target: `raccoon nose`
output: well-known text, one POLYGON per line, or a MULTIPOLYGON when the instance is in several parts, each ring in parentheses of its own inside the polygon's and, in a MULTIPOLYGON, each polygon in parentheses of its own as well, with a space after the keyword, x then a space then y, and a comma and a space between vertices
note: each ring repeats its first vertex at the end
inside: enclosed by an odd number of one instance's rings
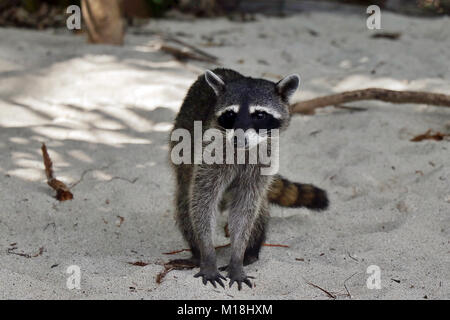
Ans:
POLYGON ((239 136, 234 136, 233 139, 234 147, 241 148, 248 148, 249 144, 249 141, 247 136, 243 137, 242 136, 238 137, 239 136))

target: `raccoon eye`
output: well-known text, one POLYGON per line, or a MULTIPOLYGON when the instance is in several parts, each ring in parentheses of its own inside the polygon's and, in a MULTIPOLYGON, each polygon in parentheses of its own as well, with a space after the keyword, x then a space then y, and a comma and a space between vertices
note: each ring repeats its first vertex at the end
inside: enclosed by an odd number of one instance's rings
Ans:
POLYGON ((266 112, 262 111, 256 111, 253 115, 256 119, 260 120, 267 119, 265 118, 269 115, 266 112))
POLYGON ((228 110, 230 111, 227 111, 223 114, 224 118, 228 119, 233 118, 237 115, 236 114, 234 111, 228 110))
POLYGON ((232 129, 235 121, 236 115, 237 114, 233 111, 229 110, 225 112, 218 118, 218 122, 223 128, 228 129, 232 129))
POLYGON ((252 112, 253 128, 256 130, 266 129, 269 130, 273 129, 280 128, 281 123, 280 120, 274 117, 270 114, 264 111, 260 110, 256 110, 253 114, 252 112))

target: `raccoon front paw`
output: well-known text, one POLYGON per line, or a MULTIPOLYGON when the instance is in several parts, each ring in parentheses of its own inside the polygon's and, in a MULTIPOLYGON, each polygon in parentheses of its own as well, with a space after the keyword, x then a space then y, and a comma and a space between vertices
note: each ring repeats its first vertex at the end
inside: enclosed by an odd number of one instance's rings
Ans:
POLYGON ((198 277, 202 277, 202 281, 205 286, 209 281, 214 287, 215 288, 217 288, 216 283, 216 282, 224 288, 225 288, 224 284, 223 284, 222 280, 226 280, 226 278, 220 274, 217 268, 201 268, 199 272, 193 276, 196 278, 198 277))
POLYGON ((228 273, 228 277, 230 280, 229 287, 231 288, 235 281, 236 282, 238 286, 238 290, 242 290, 242 283, 245 283, 249 288, 253 288, 252 284, 249 279, 254 279, 254 277, 246 275, 242 268, 234 269, 232 269, 228 267, 229 272, 228 273))

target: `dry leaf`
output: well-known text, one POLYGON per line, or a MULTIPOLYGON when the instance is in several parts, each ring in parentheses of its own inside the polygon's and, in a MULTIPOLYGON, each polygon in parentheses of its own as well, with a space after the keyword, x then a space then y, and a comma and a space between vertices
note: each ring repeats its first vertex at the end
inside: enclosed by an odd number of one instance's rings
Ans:
POLYGON ((450 134, 444 134, 440 132, 434 132, 430 129, 424 133, 417 136, 410 140, 410 141, 415 142, 419 142, 425 140, 431 140, 440 141, 444 139, 446 137, 450 136, 450 134))

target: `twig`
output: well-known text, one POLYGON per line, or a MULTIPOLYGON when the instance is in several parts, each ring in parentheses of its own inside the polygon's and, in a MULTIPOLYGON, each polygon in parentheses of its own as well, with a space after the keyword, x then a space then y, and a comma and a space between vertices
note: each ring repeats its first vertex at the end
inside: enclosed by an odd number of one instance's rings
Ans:
POLYGON ((383 32, 381 33, 377 33, 372 35, 371 38, 377 39, 379 38, 383 38, 391 40, 396 40, 400 38, 401 37, 401 33, 395 32, 383 32))
POLYGON ((163 252, 163 254, 170 255, 177 254, 183 252, 188 252, 192 250, 188 249, 180 249, 182 250, 178 250, 169 252, 163 252))
POLYGON ((347 255, 352 259, 355 261, 359 262, 359 260, 351 255, 350 252, 347 251, 347 255))
POLYGON ((335 298, 337 297, 328 291, 320 287, 319 286, 307 281, 306 283, 324 292, 328 296, 333 299, 337 299, 335 298))
POLYGON ((7 251, 8 254, 12 254, 17 255, 28 258, 32 258, 40 256, 44 251, 44 247, 40 247, 38 253, 32 255, 32 254, 19 253, 12 251, 16 249, 17 248, 9 248, 7 251))
POLYGON ((359 273, 357 272, 353 274, 345 280, 344 281, 344 287, 346 290, 349 298, 350 298, 351 300, 352 296, 348 289, 346 285, 346 282, 351 279, 351 278, 357 274, 359 273))
POLYGON ((135 266, 144 267, 148 265, 149 263, 141 261, 137 261, 133 262, 126 262, 129 264, 135 266))
POLYGON ((450 107, 450 96, 445 94, 415 91, 399 91, 377 88, 370 88, 360 90, 348 91, 337 94, 325 96, 309 100, 296 103, 291 106, 291 113, 310 114, 314 113, 314 110, 320 108, 333 105, 338 105, 350 102, 365 100, 379 100, 394 103, 420 103, 446 107, 450 107))
MULTIPOLYGON (((72 189, 82 181, 87 173, 97 170, 104 170, 109 168, 113 163, 111 163, 107 165, 100 168, 96 168, 88 169, 83 171, 80 177, 80 179, 75 182, 71 184, 70 188, 72 189)), ((111 179, 106 182, 113 180, 111 179)))
POLYGON ((263 246, 272 247, 278 247, 289 248, 289 246, 288 245, 278 244, 274 244, 264 243, 263 246))
POLYGON ((45 168, 45 172, 47 177, 47 184, 57 192, 56 198, 60 201, 70 200, 73 199, 73 195, 68 187, 64 183, 59 180, 55 179, 53 173, 53 165, 47 151, 46 145, 43 143, 41 148, 43 155, 43 160, 45 168))
POLYGON ((165 276, 171 271, 175 269, 172 267, 166 267, 165 265, 165 269, 156 276, 156 282, 157 284, 161 284, 162 280, 166 277, 165 276))
POLYGON ((195 266, 191 264, 185 264, 177 262, 177 263, 172 262, 168 262, 163 265, 164 266, 164 270, 157 275, 156 278, 156 283, 159 284, 160 284, 165 277, 170 271, 175 270, 180 270, 193 269, 195 266))

